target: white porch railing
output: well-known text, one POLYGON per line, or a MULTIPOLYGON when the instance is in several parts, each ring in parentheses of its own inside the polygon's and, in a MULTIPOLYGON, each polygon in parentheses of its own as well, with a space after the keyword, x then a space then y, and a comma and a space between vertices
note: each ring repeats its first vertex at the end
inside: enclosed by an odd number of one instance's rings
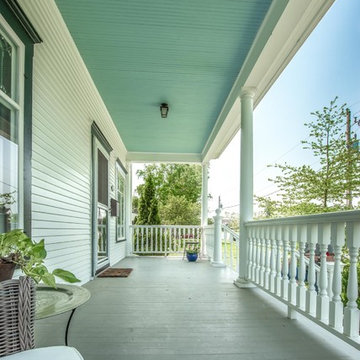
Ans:
POLYGON ((246 222, 246 227, 248 236, 247 271, 248 279, 289 306, 289 317, 294 316, 297 311, 311 319, 353 345, 360 349, 359 334, 359 312, 357 301, 359 296, 358 277, 360 236, 360 211, 343 212, 285 218, 279 219, 246 222), (342 300, 342 292, 343 270, 342 256, 347 256, 350 263, 346 268, 348 275, 346 294, 347 298, 346 304, 342 300), (334 253, 334 262, 329 263, 326 256, 330 244, 334 253), (320 267, 317 268, 315 253, 318 245, 320 267))
POLYGON ((203 226, 203 238, 205 239, 206 243, 206 255, 211 259, 213 258, 214 252, 214 225, 203 226))
POLYGON ((155 225, 132 225, 131 230, 133 245, 133 254, 150 255, 162 255, 166 256, 176 254, 183 254, 184 248, 186 242, 198 242, 201 251, 202 230, 200 226, 155 225))
POLYGON ((236 272, 238 272, 239 266, 239 234, 227 226, 222 224, 222 259, 224 264, 231 269, 236 272))

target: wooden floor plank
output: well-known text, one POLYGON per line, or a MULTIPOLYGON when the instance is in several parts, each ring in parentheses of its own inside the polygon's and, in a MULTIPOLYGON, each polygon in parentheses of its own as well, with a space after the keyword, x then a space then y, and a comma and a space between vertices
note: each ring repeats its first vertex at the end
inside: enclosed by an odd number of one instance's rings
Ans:
MULTIPOLYGON (((208 262, 190 263, 176 259, 134 257, 123 260, 117 266, 135 268, 128 278, 109 278, 95 279, 84 286, 90 290, 92 296, 90 300, 76 311, 70 328, 69 343, 81 352, 86 360, 136 360, 178 360, 198 359, 223 360, 243 359, 250 360, 281 360, 286 359, 305 360, 360 360, 360 352, 351 347, 304 318, 294 321, 286 318, 286 307, 258 289, 238 289, 233 284, 234 274, 226 269, 212 267, 208 262)), ((36 346, 45 346, 63 344, 64 333, 68 314, 36 321, 36 346)))

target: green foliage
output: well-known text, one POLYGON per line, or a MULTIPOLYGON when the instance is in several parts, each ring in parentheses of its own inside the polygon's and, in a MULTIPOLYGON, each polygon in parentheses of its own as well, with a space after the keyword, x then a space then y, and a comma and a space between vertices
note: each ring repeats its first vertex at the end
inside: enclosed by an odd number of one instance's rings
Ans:
POLYGON ((155 181, 154 177, 152 173, 147 173, 145 178, 145 182, 140 189, 140 196, 138 205, 138 209, 137 224, 140 225, 153 225, 160 224, 160 220, 158 212, 158 201, 156 192, 155 181))
POLYGON ((198 254, 199 253, 199 249, 189 249, 185 251, 187 252, 185 253, 190 254, 198 254))
POLYGON ((287 164, 277 164, 273 165, 281 171, 281 175, 269 180, 276 184, 280 191, 280 201, 275 201, 268 197, 257 197, 258 204, 263 211, 263 217, 271 217, 309 214, 350 209, 345 202, 346 198, 360 196, 360 152, 354 147, 350 145, 356 141, 356 137, 353 131, 350 135, 350 144, 347 144, 344 129, 346 122, 345 104, 337 106, 337 97, 330 102, 330 106, 318 111, 311 113, 316 119, 304 125, 309 129, 309 140, 302 141, 303 148, 311 151, 320 165, 316 165, 317 170, 308 165, 294 166, 287 164))
POLYGON ((55 287, 55 275, 65 281, 72 283, 81 281, 70 272, 62 269, 55 269, 51 274, 43 263, 47 255, 45 248, 44 238, 38 242, 33 241, 21 230, 17 229, 0 235, 0 259, 2 262, 15 263, 25 275, 33 278, 36 283, 43 281, 47 286, 55 287))
POLYGON ((14 192, 0 194, 0 207, 1 207, 15 203, 15 199, 14 199, 16 191, 12 191, 14 192))
POLYGON ((160 211, 160 216, 162 220, 162 224, 171 225, 200 225, 200 211, 201 211, 199 202, 192 202, 185 198, 185 196, 178 196, 170 195, 167 200, 165 204, 161 204, 160 211))
POLYGON ((200 223, 200 203, 202 179, 202 173, 201 166, 197 165, 181 164, 152 164, 147 166, 142 170, 138 170, 137 175, 144 180, 144 183, 138 186, 136 190, 140 197, 137 208, 138 214, 136 224, 159 224, 161 219, 161 224, 167 224, 182 225, 191 224, 195 225, 200 223), (149 222, 150 211, 152 213, 151 218, 153 222, 149 222), (159 209, 157 213, 156 209, 159 209))
MULTIPOLYGON (((348 258, 349 257, 343 256, 342 258, 342 262, 344 265, 342 273, 342 290, 341 297, 344 304, 346 305, 348 300, 346 292, 347 292, 347 287, 349 275, 350 262, 348 258)), ((357 272, 359 284, 360 285, 360 262, 358 262, 357 265, 357 272)), ((360 286, 358 288, 358 293, 357 304, 360 309, 360 286)), ((347 250, 345 247, 344 251, 346 254, 347 250)))
POLYGON ((138 214, 139 201, 139 197, 137 196, 133 196, 132 199, 132 212, 136 214, 138 214))
MULTIPOLYGON (((196 202, 200 200, 201 195, 202 177, 201 165, 177 164, 153 164, 145 166, 144 170, 138 170, 137 175, 145 180, 150 173, 152 175, 160 203, 165 203, 170 195, 177 196, 183 196, 188 200, 192 202, 196 202)), ((137 188, 141 190, 142 184, 137 188)))
POLYGON ((198 254, 200 251, 200 245, 192 244, 193 245, 189 245, 186 249, 186 253, 189 254, 198 254))

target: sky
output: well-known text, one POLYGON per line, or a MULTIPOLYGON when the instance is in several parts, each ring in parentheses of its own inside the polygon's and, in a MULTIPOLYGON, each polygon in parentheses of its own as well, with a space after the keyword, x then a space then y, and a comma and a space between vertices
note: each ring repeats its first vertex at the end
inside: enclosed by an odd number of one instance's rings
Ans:
MULTIPOLYGON (((326 106, 338 95, 338 104, 347 103, 354 116, 357 112, 360 118, 360 24, 359 20, 360 0, 337 0, 332 6, 280 76, 261 102, 254 111, 254 193, 261 196, 268 195, 273 196, 278 188, 267 179, 276 176, 276 170, 266 165, 277 163, 288 163, 293 165, 310 164, 315 168, 317 164, 309 151, 302 149, 301 140, 308 139, 308 133, 304 123, 311 121, 313 117, 310 113, 326 106)), ((221 196, 224 210, 238 212, 239 194, 240 160, 240 137, 238 133, 219 159, 212 161, 210 167, 209 191, 212 195, 215 201, 211 201, 209 205, 210 211, 215 209, 218 196, 221 196)))
MULTIPOLYGON (((309 151, 302 149, 301 140, 308 139, 308 133, 304 123, 311 121, 313 117, 310 113, 321 109, 338 95, 338 104, 346 103, 354 115, 360 116, 360 0, 336 0, 335 2, 254 111, 254 194, 262 196, 266 195, 275 196, 277 188, 267 179, 276 176, 276 170, 266 165, 286 162, 293 165, 309 164, 316 168, 317 163, 309 151)), ((213 198, 209 203, 210 216, 216 207, 220 195, 224 209, 229 212, 237 212, 239 200, 240 156, 240 138, 238 133, 219 158, 210 162, 209 183, 209 191, 213 198)), ((133 180, 133 188, 137 187, 138 181, 134 175, 133 180)), ((143 164, 134 164, 132 168, 136 171, 143 164)), ((360 129, 356 129, 359 135, 360 129)))

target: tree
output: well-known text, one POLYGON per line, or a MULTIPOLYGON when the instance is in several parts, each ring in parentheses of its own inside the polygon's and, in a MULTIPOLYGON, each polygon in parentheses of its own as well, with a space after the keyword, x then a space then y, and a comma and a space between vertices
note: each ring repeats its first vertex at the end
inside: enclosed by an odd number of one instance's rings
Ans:
POLYGON ((293 215, 325 212, 346 209, 345 200, 347 196, 359 196, 360 178, 360 162, 359 151, 350 145, 356 141, 356 137, 354 133, 349 134, 349 141, 347 142, 344 131, 346 121, 345 104, 337 106, 337 97, 330 102, 330 106, 318 111, 311 113, 316 119, 304 125, 309 129, 309 140, 302 141, 304 149, 310 150, 321 165, 317 170, 308 165, 297 166, 277 164, 273 165, 281 171, 281 175, 269 180, 275 183, 280 191, 280 201, 264 197, 257 198, 265 216, 293 215))
MULTIPOLYGON (((192 202, 196 202, 200 200, 201 195, 202 177, 201 165, 177 164, 159 164, 161 165, 152 164, 147 166, 142 170, 138 170, 137 175, 145 180, 146 176, 151 173, 153 177, 154 183, 160 202, 164 204, 170 195, 179 196, 183 196, 188 200, 192 202)), ((138 185, 140 189, 144 185, 138 185)))
MULTIPOLYGON (((136 190, 138 194, 144 193, 145 189, 149 187, 149 180, 155 194, 153 197, 157 199, 161 223, 168 224, 184 225, 189 224, 196 224, 200 223, 200 203, 202 180, 202 175, 201 166, 197 165, 181 164, 152 164, 147 166, 142 170, 138 170, 137 175, 144 180, 144 183, 138 186, 136 190)), ((140 214, 142 210, 145 218, 149 218, 149 213, 146 213, 145 209, 141 210, 142 207, 150 210, 151 202, 142 202, 140 195, 138 210, 139 213, 137 224, 143 223, 144 219, 140 214)))
POLYGON ((138 214, 136 224, 141 225, 153 225, 160 224, 160 220, 158 212, 158 201, 156 195, 156 190, 153 177, 151 173, 146 175, 144 186, 141 187, 140 197, 138 204, 138 214))
POLYGON ((173 225, 200 225, 200 202, 192 202, 188 200, 185 196, 178 196, 170 195, 166 203, 161 205, 160 209, 160 213, 162 224, 173 225))

